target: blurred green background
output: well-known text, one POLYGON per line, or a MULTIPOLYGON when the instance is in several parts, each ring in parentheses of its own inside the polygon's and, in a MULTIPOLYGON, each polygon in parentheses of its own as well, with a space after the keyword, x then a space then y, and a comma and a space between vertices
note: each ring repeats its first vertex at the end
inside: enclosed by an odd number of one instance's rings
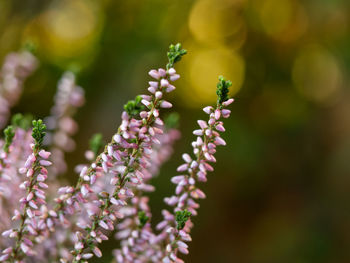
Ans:
MULTIPOLYGON (((233 81, 232 94, 237 100, 231 107, 233 114, 225 123, 227 131, 224 137, 229 145, 218 150, 216 169, 203 188, 208 197, 201 204, 198 217, 194 218, 193 241, 190 245, 190 254, 184 258, 186 262, 293 263, 350 263, 350 100, 349 85, 350 43, 350 1, 346 0, 132 0, 123 1, 101 0, 0 0, 0 60, 9 52, 18 50, 27 40, 34 44, 42 66, 26 83, 23 97, 12 112, 31 112, 38 117, 46 117, 52 104, 57 82, 64 70, 71 69, 78 72, 78 83, 86 90, 87 102, 76 116, 81 129, 75 137, 79 148, 67 157, 71 166, 84 162, 83 153, 88 146, 88 140, 93 133, 102 132, 107 141, 115 131, 124 102, 147 89, 148 69, 165 65, 167 48, 170 43, 182 42, 188 53, 177 67, 182 76, 171 99, 180 115, 182 138, 171 161, 164 166, 159 177, 154 182, 158 190, 152 196, 153 223, 159 222, 164 197, 173 192, 174 186, 168 182, 181 160, 181 153, 190 150, 190 143, 194 137, 191 132, 196 126, 195 120, 206 116, 201 110, 204 105, 215 103, 215 87, 219 73, 233 81)), ((69 180, 73 183, 76 176, 71 169, 69 180)), ((106 245, 113 248, 115 243, 111 242, 106 245)))

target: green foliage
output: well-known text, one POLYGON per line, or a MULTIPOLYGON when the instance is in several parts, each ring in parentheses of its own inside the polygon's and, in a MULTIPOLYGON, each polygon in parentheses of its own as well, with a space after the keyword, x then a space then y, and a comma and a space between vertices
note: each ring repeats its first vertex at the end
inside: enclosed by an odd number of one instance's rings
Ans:
POLYGON ((29 52, 33 54, 36 54, 38 46, 37 45, 35 42, 28 39, 22 44, 22 49, 29 52))
POLYGON ((33 117, 31 114, 27 114, 23 115, 20 113, 14 114, 11 120, 12 126, 21 128, 25 130, 28 130, 31 126, 31 122, 32 124, 33 117))
POLYGON ((185 224, 190 217, 192 213, 185 209, 186 210, 181 211, 177 211, 175 215, 175 219, 177 223, 177 229, 180 230, 184 228, 185 224))
POLYGON ((175 63, 181 60, 182 56, 185 56, 183 55, 187 54, 187 50, 183 49, 180 43, 178 43, 175 45, 171 44, 169 47, 169 51, 167 52, 168 60, 169 61, 166 67, 168 69, 174 66, 175 63))
POLYGON ((103 142, 103 137, 101 133, 98 133, 93 135, 89 142, 91 151, 97 156, 100 150, 105 144, 104 140, 103 142))
POLYGON ((37 119, 39 120, 33 120, 32 123, 33 128, 32 133, 32 137, 34 138, 35 142, 35 144, 36 148, 40 148, 41 146, 46 133, 45 134, 46 128, 46 126, 41 119, 37 119))
POLYGON ((5 143, 3 147, 4 151, 8 153, 10 145, 12 144, 13 138, 15 134, 13 126, 8 126, 4 131, 5 139, 5 143))
POLYGON ((74 74, 76 76, 77 76, 81 73, 82 69, 82 68, 81 64, 80 64, 76 62, 74 62, 70 63, 67 67, 67 70, 74 74))
POLYGON ((229 88, 232 84, 232 82, 228 80, 226 81, 224 77, 222 76, 220 76, 219 79, 219 81, 217 85, 217 89, 216 93, 218 97, 218 103, 220 104, 229 99, 228 95, 229 91, 229 88))
POLYGON ((124 106, 124 110, 127 112, 130 117, 134 117, 138 115, 143 109, 144 111, 144 106, 141 102, 142 98, 141 96, 135 96, 137 97, 133 100, 128 101, 124 106))
POLYGON ((178 113, 177 112, 173 112, 173 113, 168 114, 165 118, 164 122, 166 129, 171 129, 178 128, 179 124, 179 121, 180 117, 178 113))
POLYGON ((145 211, 140 211, 138 214, 139 223, 138 227, 141 228, 143 228, 146 223, 148 222, 149 218, 146 214, 145 211))

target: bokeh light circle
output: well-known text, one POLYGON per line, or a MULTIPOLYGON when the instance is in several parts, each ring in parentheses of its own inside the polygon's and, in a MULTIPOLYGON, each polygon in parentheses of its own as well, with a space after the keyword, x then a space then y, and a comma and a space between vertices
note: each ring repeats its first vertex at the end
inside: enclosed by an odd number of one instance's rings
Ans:
POLYGON ((96 44, 101 32, 104 18, 100 6, 93 1, 87 0, 78 0, 70 1, 65 0, 61 1, 54 1, 44 13, 29 23, 26 32, 25 37, 31 39, 35 39, 40 46, 40 52, 44 53, 46 58, 52 62, 58 64, 74 60, 83 60, 82 64, 89 64, 94 56, 96 51, 96 44))
POLYGON ((311 100, 319 102, 324 102, 335 94, 340 89, 342 82, 342 72, 339 63, 334 55, 324 48, 318 45, 311 45, 305 47, 300 51, 295 60, 292 71, 293 80, 296 87, 300 94, 311 100))
MULTIPOLYGON (((232 80, 232 86, 230 89, 230 95, 232 96, 237 93, 243 84, 245 71, 245 64, 243 59, 237 52, 223 47, 209 48, 203 48, 197 46, 192 49, 190 46, 190 52, 191 56, 188 56, 184 62, 184 67, 187 73, 182 73, 188 75, 188 86, 181 92, 185 98, 191 95, 191 99, 187 106, 196 107, 203 104, 209 104, 215 102, 216 98, 216 85, 218 81, 218 76, 222 75, 227 79, 232 80)), ((186 102, 189 100, 184 100, 182 101, 186 102)))
POLYGON ((189 28, 194 37, 201 43, 209 44, 222 43, 229 39, 239 43, 239 47, 242 45, 245 39, 246 27, 241 13, 242 5, 237 1, 230 2, 221 0, 216 1, 206 0, 200 0, 195 3, 190 13, 189 20, 189 28))

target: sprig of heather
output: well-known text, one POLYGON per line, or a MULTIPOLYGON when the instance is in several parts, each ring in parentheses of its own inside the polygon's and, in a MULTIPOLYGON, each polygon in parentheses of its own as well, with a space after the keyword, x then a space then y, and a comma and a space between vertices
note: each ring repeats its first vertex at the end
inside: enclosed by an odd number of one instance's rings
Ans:
POLYGON ((71 137, 77 132, 78 126, 76 122, 72 117, 76 112, 85 102, 84 91, 80 86, 76 85, 76 77, 72 72, 68 71, 63 74, 63 75, 58 84, 56 93, 54 99, 54 104, 51 110, 51 115, 45 119, 45 123, 46 123, 50 132, 46 143, 50 145, 50 150, 52 153, 52 157, 53 165, 50 170, 50 174, 52 179, 58 174, 62 174, 66 171, 67 167, 64 157, 64 152, 72 152, 75 148, 75 142, 71 137))
MULTIPOLYGON (((96 199, 93 195, 88 195, 86 203, 82 204, 79 212, 71 215, 67 215, 66 221, 71 223, 68 225, 64 224, 60 224, 56 214, 49 215, 54 223, 54 230, 46 240, 34 248, 36 249, 37 255, 31 259, 36 262, 60 262, 61 257, 71 260, 69 248, 73 246, 74 242, 74 235, 75 231, 80 230, 73 222, 84 222, 88 217, 87 212, 89 208, 89 204, 93 204, 96 199)), ((85 156, 88 162, 91 163, 95 161, 101 149, 103 149, 104 145, 102 134, 94 134, 89 143, 90 149, 85 152, 85 156)), ((96 180, 95 184, 91 185, 91 189, 96 193, 103 191, 107 184, 100 178, 100 180, 96 180)), ((53 182, 49 182, 49 188, 47 194, 50 195, 55 196, 58 190, 54 187, 55 194, 52 193, 52 187, 56 185, 54 180, 53 182)), ((89 164, 83 163, 85 164, 80 164, 75 167, 75 171, 79 174, 84 167, 89 164)), ((51 175, 50 170, 49 173, 51 175)))
MULTIPOLYGON (((0 146, 1 144, 0 153, 0 222, 1 220, 0 228, 0 232, 4 231, 4 230, 9 228, 11 224, 10 214, 8 209, 13 207, 8 207, 7 199, 12 191, 12 189, 8 189, 8 185, 11 178, 8 172, 11 166, 11 160, 9 157, 12 147, 10 147, 12 143, 14 135, 13 126, 8 126, 4 131, 5 136, 4 140, 0 140, 0 146)), ((0 240, 0 245, 2 248, 4 244, 5 245, 3 240, 0 240)))
POLYGON ((8 236, 15 239, 15 245, 4 250, 0 260, 3 261, 16 262, 27 256, 35 254, 35 252, 32 248, 34 238, 36 242, 40 242, 43 234, 50 225, 50 221, 46 221, 44 212, 46 207, 45 194, 44 190, 48 187, 44 182, 47 177, 47 172, 46 167, 52 164, 48 160, 50 153, 42 149, 42 144, 45 134, 46 127, 41 120, 33 121, 32 136, 34 140, 34 144, 31 144, 32 152, 28 157, 24 167, 20 168, 20 173, 25 174, 28 179, 23 182, 19 187, 26 190, 25 196, 20 199, 20 211, 15 210, 12 220, 19 220, 19 227, 15 229, 11 229, 3 232, 3 236, 8 236))
POLYGON ((149 260, 149 256, 155 252, 149 251, 147 255, 140 255, 140 252, 144 251, 146 245, 148 246, 149 239, 154 238, 154 235, 150 224, 151 212, 148 204, 149 198, 143 193, 154 191, 154 187, 150 183, 151 179, 158 175, 161 166, 169 159, 173 152, 173 145, 180 136, 180 132, 172 127, 176 126, 177 116, 173 112, 165 121, 165 126, 166 126, 164 134, 157 135, 161 144, 155 146, 150 157, 150 165, 141 171, 144 176, 142 184, 133 186, 131 189, 134 194, 128 206, 123 207, 120 211, 124 216, 123 220, 117 225, 117 229, 116 238, 120 240, 121 248, 113 251, 116 261, 121 263, 136 262, 145 262, 149 260), (142 259, 138 258, 142 256, 142 259))
MULTIPOLYGON (((95 203, 96 208, 89 211, 91 222, 84 226, 78 223, 85 230, 82 232, 77 232, 75 248, 72 252, 73 258, 73 262, 81 262, 93 256, 92 252, 97 256, 103 255, 96 244, 108 239, 100 229, 113 230, 115 221, 123 215, 116 210, 126 205, 126 200, 134 195, 130 189, 131 185, 141 184, 144 177, 140 170, 148 166, 148 156, 152 151, 153 144, 159 142, 156 136, 161 130, 154 125, 163 125, 163 121, 159 117, 159 112, 161 108, 172 108, 171 104, 162 98, 164 94, 172 91, 176 88, 169 83, 176 80, 180 77, 172 67, 167 70, 161 69, 149 71, 149 75, 155 79, 155 81, 151 81, 148 89, 151 94, 141 96, 142 99, 136 99, 144 106, 144 110, 135 115, 133 113, 134 106, 140 107, 139 103, 128 103, 122 115, 122 123, 112 140, 105 148, 104 152, 100 154, 92 165, 82 170, 76 187, 65 187, 60 189, 61 196, 57 199, 58 205, 56 209, 61 221, 65 221, 64 215, 79 210, 79 202, 84 203, 89 195, 94 192, 90 187, 96 182, 97 178, 107 174, 113 174, 110 184, 114 186, 112 193, 104 192, 99 193, 98 199, 95 203)), ((174 52, 168 64, 173 64, 181 59, 172 57, 173 56, 182 56, 187 52, 174 52)), ((176 47, 181 49, 181 45, 177 44, 176 47)), ((61 259, 65 262, 68 259, 61 259)), ((173 44, 170 49, 174 49, 173 44)))
POLYGON ((13 126, 9 126, 4 130, 5 142, 3 148, 3 149, 5 153, 9 153, 9 148, 12 143, 13 139, 13 138, 15 134, 13 126))
MULTIPOLYGON (((47 254, 53 255, 50 260, 60 261, 57 255, 64 251, 62 244, 67 242, 72 231, 66 226, 58 225, 57 214, 51 207, 53 199, 57 194, 58 189, 61 185, 57 180, 57 175, 63 174, 67 169, 67 165, 65 159, 65 153, 74 150, 75 146, 75 142, 71 137, 76 133, 78 126, 73 117, 79 107, 83 105, 85 101, 84 94, 84 90, 76 84, 76 77, 71 71, 66 71, 59 81, 54 99, 54 104, 51 109, 51 115, 44 119, 48 129, 44 142, 45 145, 48 145, 51 153, 51 158, 53 165, 48 168, 49 175, 48 180, 49 187, 46 193, 48 197, 48 208, 51 213, 47 213, 47 219, 54 223, 50 229, 55 230, 43 244, 35 247, 35 249, 38 253, 35 257, 36 261, 43 259, 48 261, 47 254)), ((75 217, 70 217, 69 221, 76 220, 75 217)))
POLYGON ((13 141, 13 138, 15 134, 13 126, 8 126, 4 131, 4 141, 1 143, 3 144, 1 149, 0 150, 0 214, 2 210, 2 205, 1 198, 3 197, 4 193, 4 189, 2 186, 2 182, 10 180, 10 176, 6 174, 6 170, 10 167, 10 158, 9 160, 10 147, 13 141))
MULTIPOLYGON (((19 127, 19 124, 24 124, 23 118, 16 114, 13 119, 18 121, 12 121, 12 125, 7 128, 4 132, 5 136, 4 141, 0 140, 2 147, 0 150, 0 222, 1 220, 0 228, 0 232, 10 228, 12 224, 11 218, 12 216, 12 212, 18 205, 18 201, 24 194, 24 190, 19 189, 18 187, 23 181, 23 176, 18 173, 18 169, 23 166, 28 156, 32 151, 29 146, 32 141, 31 132, 23 129, 28 127, 24 125, 19 127)), ((9 239, 5 238, 0 239, 0 248, 8 247, 11 243, 9 239)))
MULTIPOLYGON (((10 180, 10 178, 6 173, 7 168, 10 166, 10 158, 9 160, 10 147, 13 141, 14 135, 15 137, 15 132, 13 126, 8 126, 4 131, 4 139, 2 149, 0 149, 0 199, 2 198, 3 193, 2 189, 1 184, 4 181, 10 180)), ((1 209, 1 204, 2 202, 0 201, 0 207, 1 209)))
POLYGON ((7 121, 10 114, 10 108, 16 104, 20 96, 21 96, 23 84, 26 78, 32 74, 38 66, 38 62, 34 55, 27 51, 21 51, 19 52, 13 52, 6 56, 5 60, 0 73, 0 128, 3 128, 6 124, 7 121))
POLYGON ((176 176, 171 179, 172 183, 176 184, 175 195, 165 199, 165 203, 175 208, 173 213, 163 210, 164 220, 156 227, 163 230, 158 239, 165 242, 162 258, 157 262, 162 261, 166 263, 174 262, 179 263, 183 262, 176 253, 180 252, 184 254, 188 254, 188 246, 186 242, 191 241, 190 232, 192 225, 189 217, 197 215, 197 209, 200 207, 196 200, 205 198, 205 194, 197 185, 198 182, 207 182, 207 171, 213 171, 213 167, 209 163, 217 162, 214 156, 217 145, 226 145, 226 143, 220 136, 219 132, 225 131, 221 117, 228 118, 230 114, 230 110, 224 108, 232 103, 234 99, 228 99, 228 89, 231 85, 231 81, 227 81, 222 77, 220 77, 217 89, 218 100, 215 108, 208 106, 203 109, 209 116, 209 121, 198 120, 199 128, 192 133, 198 137, 192 144, 193 152, 196 158, 192 158, 188 153, 183 154, 184 163, 176 169, 183 174, 176 176))

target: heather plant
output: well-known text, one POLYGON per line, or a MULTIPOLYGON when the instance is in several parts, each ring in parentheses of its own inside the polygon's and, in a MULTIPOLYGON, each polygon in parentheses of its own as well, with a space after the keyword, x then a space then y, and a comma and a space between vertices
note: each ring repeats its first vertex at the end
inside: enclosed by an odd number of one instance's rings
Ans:
MULTIPOLYGON (((218 97, 215 107, 208 106, 203 109, 208 116, 208 121, 198 120, 199 129, 194 130, 195 139, 192 143, 193 157, 186 153, 182 155, 184 162, 176 169, 180 174, 170 179, 176 186, 174 195, 164 198, 165 203, 172 209, 162 211, 164 218, 153 230, 151 222, 152 214, 147 193, 155 190, 152 182, 159 173, 161 166, 172 156, 174 143, 181 138, 177 125, 179 116, 175 113, 171 113, 163 120, 163 110, 172 108, 172 104, 166 100, 166 95, 176 89, 173 83, 180 78, 175 69, 175 65, 187 53, 180 44, 171 45, 168 54, 168 62, 165 68, 154 69, 148 72, 153 81, 149 81, 148 94, 139 96, 125 104, 121 117, 122 121, 109 143, 105 144, 101 134, 94 135, 89 142, 91 148, 85 151, 86 163, 77 165, 75 170, 78 174, 76 185, 69 185, 62 176, 67 170, 64 154, 75 149, 75 143, 72 137, 79 127, 73 118, 78 108, 84 104, 84 90, 76 84, 75 75, 71 72, 65 72, 59 82, 50 117, 31 121, 31 116, 18 114, 13 116, 11 125, 4 129, 4 138, 0 140, 0 211, 2 236, 0 242, 1 253, 0 262, 88 262, 93 256, 102 257, 100 244, 114 235, 119 245, 113 250, 114 262, 183 262, 178 253, 188 254, 188 246, 187 242, 191 241, 190 231, 193 226, 192 217, 197 215, 199 206, 198 200, 205 198, 205 193, 198 187, 199 183, 207 181, 207 173, 214 169, 216 147, 226 144, 220 133, 225 131, 222 120, 229 117, 231 111, 226 108, 234 101, 228 97, 231 82, 220 76, 216 91, 218 97)), ((0 100, 5 102, 0 107, 0 124, 6 123, 9 116, 10 107, 19 99, 24 79, 37 67, 37 59, 30 53, 15 53, 6 58, 0 80, 0 100), (11 70, 7 69, 10 62, 11 70), (9 77, 13 82, 10 86, 9 77)))

